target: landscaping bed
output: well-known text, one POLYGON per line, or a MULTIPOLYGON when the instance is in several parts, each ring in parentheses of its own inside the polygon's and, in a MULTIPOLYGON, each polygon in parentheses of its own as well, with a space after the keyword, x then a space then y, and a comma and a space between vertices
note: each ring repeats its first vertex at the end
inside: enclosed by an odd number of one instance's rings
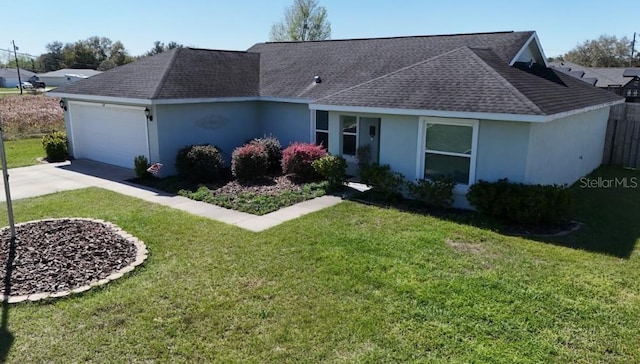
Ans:
POLYGON ((54 293, 72 290, 106 278, 112 274, 132 263, 136 257, 136 247, 132 242, 118 234, 110 227, 102 223, 93 221, 73 219, 62 219, 58 220, 44 220, 23 224, 16 226, 16 240, 12 245, 9 227, 0 231, 1 244, 0 249, 0 289, 4 295, 17 296, 41 293, 54 293))
POLYGON ((355 201, 384 208, 396 209, 401 211, 439 218, 460 223, 468 224, 493 230, 506 235, 517 236, 525 236, 549 237, 566 235, 575 231, 580 228, 581 224, 576 221, 565 219, 557 223, 553 224, 532 225, 512 223, 507 222, 481 214, 475 211, 455 208, 451 207, 442 207, 427 205, 421 201, 399 197, 388 199, 382 197, 374 191, 371 190, 359 193, 351 199, 355 201))
POLYGON ((267 176, 253 181, 243 182, 233 179, 227 173, 227 177, 215 183, 203 184, 197 184, 187 181, 175 176, 168 177, 163 179, 153 178, 142 180, 132 180, 132 182, 141 184, 167 192, 176 194, 196 200, 213 204, 218 206, 256 215, 263 215, 300 202, 322 196, 327 193, 328 187, 327 182, 298 182, 288 176, 267 176))

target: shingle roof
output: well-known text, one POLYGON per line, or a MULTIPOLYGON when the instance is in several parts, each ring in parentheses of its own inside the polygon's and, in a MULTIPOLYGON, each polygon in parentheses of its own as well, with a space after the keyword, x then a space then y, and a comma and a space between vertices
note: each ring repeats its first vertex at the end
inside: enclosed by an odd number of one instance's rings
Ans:
POLYGON ((531 71, 525 64, 516 64, 516 67, 511 67, 491 49, 472 49, 465 46, 418 63, 315 101, 319 104, 352 106, 473 112, 537 115, 549 115, 557 113, 618 100, 619 98, 609 92, 592 87, 574 78, 556 74, 552 70, 536 65, 531 71))
POLYGON ((464 46, 491 49, 508 64, 534 32, 527 32, 507 32, 430 36, 426 36, 299 42, 261 43, 255 45, 247 51, 261 53, 261 95, 275 97, 291 97, 311 99, 317 99, 387 74, 397 70, 464 46), (321 84, 314 84, 312 78, 317 75, 323 80, 321 84))
MULTIPOLYGON (((0 77, 11 78, 16 78, 18 77, 18 73, 16 69, 14 68, 3 68, 1 69, 0 70, 0 77)), ((25 81, 36 73, 22 69, 20 69, 20 78, 25 81)))
POLYGON ((630 81, 633 74, 638 73, 640 74, 640 68, 638 67, 633 68, 613 67, 587 67, 571 62, 564 61, 560 62, 552 62, 550 66, 564 73, 570 74, 574 72, 583 72, 582 76, 576 75, 583 78, 592 79, 596 77, 597 81, 594 86, 605 88, 610 85, 619 85, 623 86, 630 81), (625 73, 629 75, 631 76, 625 76, 625 73))
POLYGON ((546 115, 622 100, 616 96, 586 83, 538 65, 531 67, 521 64, 509 65, 533 36, 534 32, 502 32, 494 33, 300 42, 262 43, 254 45, 246 52, 216 51, 186 48, 173 50, 129 64, 54 90, 56 94, 77 94, 144 99, 186 99, 251 96, 309 100, 317 104, 405 109, 480 112, 505 114, 546 115), (315 84, 313 76, 319 76, 322 81, 315 84))
POLYGON ((56 89, 54 93, 63 93, 141 99, 177 99, 256 96, 259 92, 259 55, 254 53, 227 51, 219 51, 188 48, 177 48, 154 56, 145 58, 56 89))

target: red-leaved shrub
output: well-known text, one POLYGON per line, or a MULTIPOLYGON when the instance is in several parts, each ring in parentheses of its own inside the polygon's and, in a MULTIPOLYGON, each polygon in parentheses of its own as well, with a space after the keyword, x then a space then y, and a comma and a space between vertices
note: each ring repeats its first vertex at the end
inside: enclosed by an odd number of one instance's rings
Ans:
POLYGON ((283 173, 293 175, 298 178, 305 180, 317 179, 319 177, 312 165, 314 161, 327 155, 326 150, 321 146, 313 144, 299 143, 295 143, 287 147, 283 152, 282 165, 283 173))
POLYGON ((282 154, 281 145, 279 141, 276 137, 272 136, 265 136, 265 137, 253 139, 250 143, 253 144, 260 144, 264 146, 266 150, 268 157, 268 161, 269 165, 268 170, 272 173, 279 173, 281 170, 281 164, 282 154))
POLYGON ((242 146, 238 147, 233 151, 231 161, 231 168, 233 176, 239 180, 250 180, 263 177, 267 173, 269 166, 269 162, 267 150, 263 144, 254 143, 250 143, 242 146))

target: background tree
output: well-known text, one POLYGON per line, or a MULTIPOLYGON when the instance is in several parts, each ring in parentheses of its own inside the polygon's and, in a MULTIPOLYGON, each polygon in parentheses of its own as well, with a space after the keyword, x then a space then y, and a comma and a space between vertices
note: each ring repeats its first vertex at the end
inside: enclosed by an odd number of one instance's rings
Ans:
POLYGON ((142 56, 151 56, 162 53, 168 50, 178 48, 183 48, 184 46, 174 41, 169 42, 168 44, 164 44, 164 43, 159 41, 155 41, 153 47, 142 56))
POLYGON ((640 57, 634 57, 631 61, 631 42, 627 37, 617 38, 616 36, 602 35, 594 40, 587 40, 560 57, 560 59, 590 67, 627 67, 631 65, 640 66, 640 57))
POLYGON ((64 46, 62 42, 58 41, 53 41, 55 42, 50 43, 45 46, 47 53, 41 54, 36 61, 42 65, 42 71, 46 72, 58 70, 66 67, 64 60, 64 55, 63 50, 64 46))
MULTIPOLYGON (((24 69, 32 71, 35 69, 37 70, 37 67, 35 67, 35 61, 31 58, 27 56, 22 54, 18 54, 17 56, 20 69, 24 69)), ((6 64, 7 69, 8 68, 16 68, 16 61, 13 55, 11 57, 6 64)))
POLYGON ((271 29, 270 36, 270 41, 299 41, 322 40, 330 39, 331 35, 331 26, 328 20, 327 11, 324 6, 319 6, 318 0, 294 0, 294 4, 285 10, 284 20, 273 24, 271 29))

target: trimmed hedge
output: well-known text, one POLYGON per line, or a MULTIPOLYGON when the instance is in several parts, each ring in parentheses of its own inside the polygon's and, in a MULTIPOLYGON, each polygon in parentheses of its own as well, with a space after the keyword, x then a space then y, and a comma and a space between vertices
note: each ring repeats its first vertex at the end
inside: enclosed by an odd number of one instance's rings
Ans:
POLYGON ((217 180, 221 175, 221 170, 224 165, 224 161, 219 150, 214 146, 206 144, 204 145, 193 145, 185 147, 179 150, 176 157, 176 167, 178 174, 188 179, 199 182, 211 182, 217 180))
POLYGON ((239 180, 251 180, 260 178, 265 176, 269 167, 269 157, 268 152, 264 144, 251 142, 235 149, 232 154, 231 168, 233 176, 239 180))
POLYGON ((407 182, 407 189, 410 196, 415 199, 423 202, 428 205, 445 208, 450 207, 453 202, 453 190, 456 184, 454 179, 446 177, 437 177, 433 179, 420 179, 414 182, 407 182))
POLYGON ((303 143, 294 143, 288 147, 283 151, 282 164, 282 170, 285 175, 293 175, 298 178, 304 180, 311 180, 318 179, 319 175, 315 170, 312 165, 313 162, 327 155, 326 150, 321 146, 313 144, 303 143))
POLYGON ((341 187, 346 177, 346 171, 347 165, 345 159, 339 156, 327 155, 313 162, 312 165, 316 172, 326 179, 329 184, 330 189, 337 189, 341 187))
POLYGON ((42 143, 44 149, 46 154, 47 160, 50 162, 58 162, 65 161, 68 156, 68 151, 67 136, 65 132, 52 132, 43 136, 42 143))
POLYGON ((382 200, 397 200, 402 198, 402 188, 405 181, 403 175, 397 172, 392 171, 389 164, 381 165, 377 163, 361 165, 359 171, 361 181, 365 184, 372 186, 372 191, 378 195, 382 200))
POLYGON ((513 223, 528 225, 535 225, 556 224, 562 221, 567 215, 571 206, 572 200, 570 192, 566 185, 527 185, 520 183, 511 183, 505 178, 494 182, 480 181, 470 187, 466 197, 469 203, 480 212, 513 223))

